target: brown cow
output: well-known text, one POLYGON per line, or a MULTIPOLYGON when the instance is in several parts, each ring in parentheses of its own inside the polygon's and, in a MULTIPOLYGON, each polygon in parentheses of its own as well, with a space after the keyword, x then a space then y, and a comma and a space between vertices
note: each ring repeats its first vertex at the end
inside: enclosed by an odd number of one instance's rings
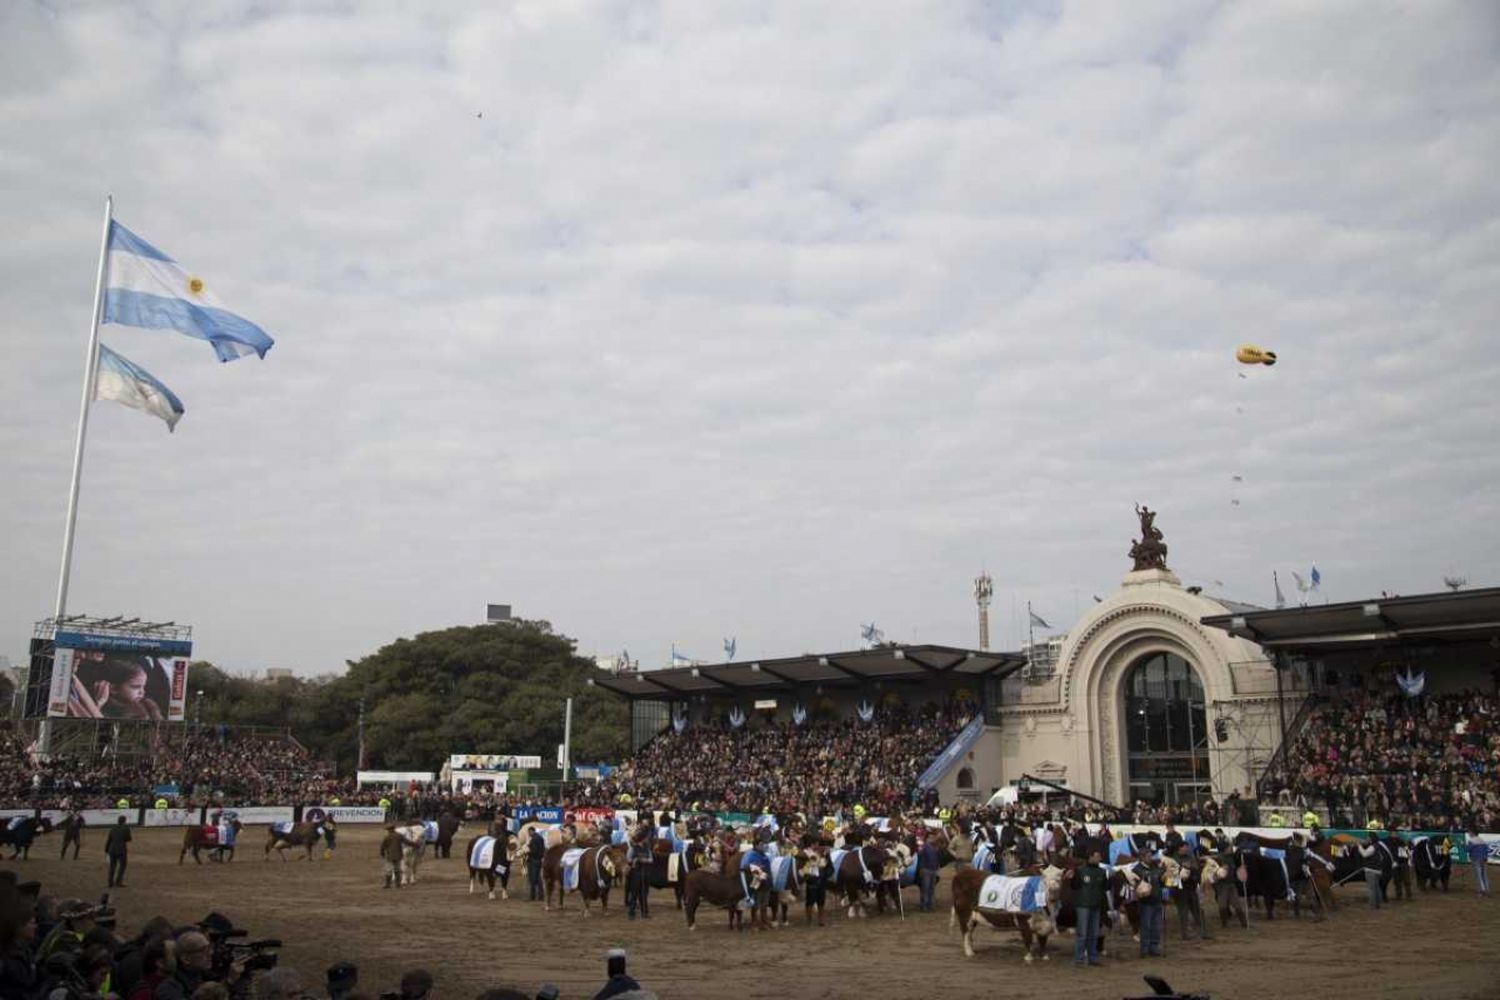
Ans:
MULTIPOLYGON (((1023 914, 980 910, 978 905, 981 888, 990 873, 973 869, 965 869, 954 874, 952 882, 953 905, 950 914, 950 932, 956 925, 962 929, 964 952, 967 957, 973 957, 972 933, 982 919, 997 929, 1018 929, 1025 951, 1024 960, 1031 963, 1035 953, 1048 960, 1047 941, 1055 928, 1052 917, 1047 913, 1023 914)), ((1055 908, 1060 898, 1062 870, 1050 867, 1043 872, 1048 910, 1055 908)))
MULTIPOLYGON (((616 881, 623 881, 629 871, 625 845, 601 845, 585 849, 578 861, 576 890, 583 900, 585 918, 589 912, 589 904, 596 899, 600 900, 601 910, 606 911, 609 892, 616 881)), ((557 889, 559 909, 564 909, 565 891, 563 885, 562 855, 569 849, 563 845, 550 846, 543 857, 542 866, 545 889, 544 909, 550 911, 553 889, 557 889)))
POLYGON ((902 863, 899 855, 882 847, 867 845, 850 848, 840 859, 834 874, 834 889, 843 894, 850 918, 864 917, 866 904, 863 898, 866 892, 873 893, 879 913, 884 913, 888 897, 893 905, 900 907, 899 880, 902 863))
MULTIPOLYGON (((722 864, 689 872, 684 879, 684 908, 689 931, 696 928, 695 918, 698 906, 703 902, 729 909, 729 929, 744 928, 744 909, 746 905, 746 884, 741 882, 740 864, 743 852, 737 851, 726 856, 722 864)), ((752 866, 745 874, 752 898, 758 898, 768 875, 757 866, 752 866)))

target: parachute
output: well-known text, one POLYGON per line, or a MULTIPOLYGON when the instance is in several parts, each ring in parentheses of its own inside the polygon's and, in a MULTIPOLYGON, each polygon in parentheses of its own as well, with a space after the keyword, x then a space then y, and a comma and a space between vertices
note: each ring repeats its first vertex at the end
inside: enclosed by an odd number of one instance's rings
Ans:
POLYGON ((1235 357, 1240 363, 1249 365, 1260 364, 1268 366, 1276 364, 1277 355, 1273 352, 1251 344, 1239 345, 1235 353, 1235 357))

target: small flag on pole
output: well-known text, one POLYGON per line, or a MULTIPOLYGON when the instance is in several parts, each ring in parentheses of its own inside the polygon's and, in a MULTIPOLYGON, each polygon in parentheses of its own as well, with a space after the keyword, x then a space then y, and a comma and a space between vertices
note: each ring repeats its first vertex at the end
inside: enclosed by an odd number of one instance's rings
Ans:
POLYGON ((1296 571, 1292 571, 1292 575, 1298 591, 1305 594, 1310 590, 1309 586, 1306 580, 1296 571))
POLYGON ((1030 624, 1036 628, 1051 629, 1051 625, 1033 611, 1028 608, 1028 613, 1030 616, 1030 624))
POLYGON ((1321 580, 1321 574, 1315 565, 1311 568, 1310 577, 1310 589, 1314 590, 1318 590, 1321 580))
POLYGON ((1279 578, 1275 571, 1273 571, 1273 581, 1275 589, 1275 606, 1279 609, 1285 607, 1285 598, 1279 584, 1279 578))
POLYGON ((735 656, 737 648, 737 642, 735 637, 729 637, 724 639, 723 644, 724 651, 726 655, 726 659, 732 661, 735 656))
POLYGON ((203 280, 117 222, 111 220, 107 252, 107 273, 102 322, 151 329, 172 329, 210 343, 219 359, 226 362, 253 352, 263 358, 275 342, 259 326, 225 309, 203 280))
POLYGON ((147 371, 101 343, 93 395, 94 399, 115 401, 163 419, 171 432, 186 410, 179 398, 167 387, 147 371))

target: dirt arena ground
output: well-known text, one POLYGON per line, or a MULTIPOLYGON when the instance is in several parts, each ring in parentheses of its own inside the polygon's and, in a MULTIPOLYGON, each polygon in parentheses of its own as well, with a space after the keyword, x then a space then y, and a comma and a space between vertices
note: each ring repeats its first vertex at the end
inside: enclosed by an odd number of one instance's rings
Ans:
MULTIPOLYGON (((344 827, 332 861, 263 862, 264 827, 244 830, 238 859, 230 865, 177 866, 180 830, 136 830, 126 883, 115 895, 121 929, 131 934, 154 913, 185 923, 220 909, 256 937, 284 938, 283 963, 307 973, 309 988, 321 985, 321 971, 337 959, 351 959, 361 967, 361 987, 373 995, 394 988, 403 970, 421 965, 436 974, 441 1000, 467 1000, 490 986, 509 985, 533 992, 543 981, 557 984, 565 998, 590 997, 604 981, 604 952, 615 945, 628 949, 632 974, 664 998, 841 998, 852 997, 1117 998, 1148 993, 1141 975, 1158 973, 1180 990, 1208 990, 1216 1000, 1263 998, 1500 998, 1500 896, 1481 901, 1472 893, 1467 866, 1456 871, 1453 891, 1372 913, 1363 909, 1363 889, 1341 889, 1342 909, 1327 922, 1253 919, 1250 931, 1225 930, 1212 942, 1179 942, 1174 910, 1167 913, 1166 959, 1140 960, 1129 937, 1113 940, 1114 959, 1105 968, 1075 969, 1069 962, 1072 938, 1054 938, 1051 962, 1023 964, 1017 937, 982 929, 976 933, 977 958, 964 960, 958 935, 949 935, 946 884, 939 888, 940 913, 852 921, 831 912, 829 927, 729 934, 723 911, 700 912, 700 927, 690 934, 668 893, 653 893, 653 920, 627 922, 620 899, 612 898, 609 914, 584 920, 575 898, 562 914, 519 900, 489 902, 482 894, 468 895, 463 860, 425 861, 417 885, 397 891, 381 889, 377 828, 344 827)), ((46 894, 96 898, 104 887, 103 830, 89 830, 79 862, 58 860, 58 834, 41 838, 26 862, 0 862, 42 882, 46 894)))

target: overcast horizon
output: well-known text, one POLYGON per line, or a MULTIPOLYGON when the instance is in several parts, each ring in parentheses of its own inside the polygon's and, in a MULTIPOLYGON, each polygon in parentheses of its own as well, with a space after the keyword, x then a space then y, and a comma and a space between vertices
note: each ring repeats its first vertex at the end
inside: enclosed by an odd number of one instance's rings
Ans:
POLYGON ((739 660, 855 648, 868 621, 894 641, 978 645, 973 578, 993 574, 992 648, 1019 648, 1027 603, 1060 631, 1127 573, 1137 502, 1153 507, 1183 583, 1265 607, 1318 566, 1319 601, 1500 584, 1497 318, 1500 306, 1500 8, 1493 4, 629 3, 396 4, 24 3, 0 7, 0 276, 4 563, 0 652, 24 665, 32 624, 53 611, 104 196, 120 222, 206 280, 226 305, 276 338, 269 355, 220 364, 207 344, 170 332, 104 325, 100 339, 165 382, 187 406, 174 434, 159 419, 108 401, 92 404, 68 611, 193 624, 196 656, 236 671, 328 672, 416 632, 483 621, 487 602, 550 621, 587 655, 629 654, 650 669, 681 653, 716 662, 732 635, 739 660), (1241 343, 1277 352, 1274 368, 1236 363, 1241 343))

